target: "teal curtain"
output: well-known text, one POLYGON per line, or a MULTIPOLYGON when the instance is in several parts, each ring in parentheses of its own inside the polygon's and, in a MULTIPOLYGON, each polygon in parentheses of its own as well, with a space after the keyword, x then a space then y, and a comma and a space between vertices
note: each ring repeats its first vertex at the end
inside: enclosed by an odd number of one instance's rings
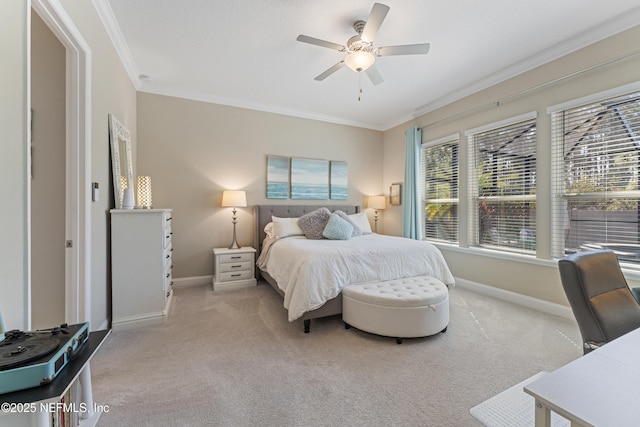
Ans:
POLYGON ((403 236, 409 238, 420 240, 422 239, 421 226, 419 187, 420 165, 420 161, 421 129, 415 126, 407 129, 405 133, 406 139, 405 172, 403 194, 403 236))

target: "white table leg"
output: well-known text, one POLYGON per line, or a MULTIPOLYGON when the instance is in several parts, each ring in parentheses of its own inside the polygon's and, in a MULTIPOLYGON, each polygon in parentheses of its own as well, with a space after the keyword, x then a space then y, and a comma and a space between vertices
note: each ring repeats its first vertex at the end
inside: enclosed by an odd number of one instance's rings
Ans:
POLYGON ((87 411, 81 415, 83 419, 90 418, 93 414, 93 410, 94 404, 92 394, 92 389, 90 368, 90 364, 87 362, 82 371, 79 378, 80 383, 81 387, 81 401, 87 405, 87 411))
POLYGON ((49 427, 50 423, 51 414, 48 412, 43 412, 38 410, 31 419, 31 425, 34 427, 49 427))
POLYGON ((537 400, 535 402, 535 427, 550 427, 551 423, 551 418, 550 409, 541 402, 537 400))

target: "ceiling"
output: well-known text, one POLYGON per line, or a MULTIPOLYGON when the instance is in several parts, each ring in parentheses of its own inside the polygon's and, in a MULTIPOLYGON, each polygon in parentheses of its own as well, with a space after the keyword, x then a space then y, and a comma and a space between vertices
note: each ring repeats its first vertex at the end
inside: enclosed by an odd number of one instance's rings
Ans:
POLYGON ((380 0, 391 8, 374 40, 374 47, 429 42, 432 47, 427 55, 378 57, 375 64, 384 79, 382 84, 374 86, 363 73, 356 73, 345 67, 321 82, 313 80, 316 76, 344 58, 345 53, 295 41, 302 34, 344 45, 355 33, 351 25, 357 20, 366 20, 374 2, 368 0, 94 0, 130 76, 140 91, 174 96, 381 130, 385 130, 448 103, 631 27, 640 21, 640 7, 637 0, 455 0, 380 0), (364 91, 359 102, 360 83, 364 91))

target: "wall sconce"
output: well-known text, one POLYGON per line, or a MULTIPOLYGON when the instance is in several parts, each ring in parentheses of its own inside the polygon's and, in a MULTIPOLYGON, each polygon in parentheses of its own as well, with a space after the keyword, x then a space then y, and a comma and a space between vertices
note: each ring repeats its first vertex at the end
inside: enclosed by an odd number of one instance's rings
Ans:
POLYGON ((374 213, 375 231, 377 233, 378 210, 384 210, 386 207, 386 200, 385 196, 369 196, 367 203, 367 207, 374 209, 374 213))
POLYGON ((237 212, 236 207, 246 207, 246 195, 245 191, 237 190, 227 190, 223 192, 221 207, 233 207, 233 214, 232 218, 233 228, 233 240, 228 249, 239 249, 240 247, 237 242, 236 237, 237 212))
POLYGON ((137 176, 137 196, 138 206, 147 209, 152 209, 152 195, 151 176, 137 176))

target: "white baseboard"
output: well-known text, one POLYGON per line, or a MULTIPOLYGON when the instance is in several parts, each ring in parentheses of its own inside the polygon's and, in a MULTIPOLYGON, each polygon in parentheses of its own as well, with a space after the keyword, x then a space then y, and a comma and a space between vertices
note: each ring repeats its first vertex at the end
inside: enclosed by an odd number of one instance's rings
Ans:
POLYGON ((198 276, 182 278, 173 278, 173 287, 177 288, 181 288, 193 286, 198 286, 207 284, 211 286, 213 275, 208 275, 204 276, 198 276))
POLYGON ((92 331, 104 330, 108 329, 109 325, 109 323, 108 319, 105 319, 101 325, 96 329, 92 328, 92 331))
POLYGON ((112 329, 114 332, 142 327, 157 325, 162 324, 166 321, 166 312, 156 312, 154 313, 147 313, 143 315, 131 316, 121 318, 112 322, 112 329))
POLYGON ((482 284, 468 280, 459 278, 455 278, 456 286, 474 291, 478 293, 500 299, 533 309, 550 314, 562 317, 571 320, 576 320, 570 307, 558 304, 510 291, 482 284))

